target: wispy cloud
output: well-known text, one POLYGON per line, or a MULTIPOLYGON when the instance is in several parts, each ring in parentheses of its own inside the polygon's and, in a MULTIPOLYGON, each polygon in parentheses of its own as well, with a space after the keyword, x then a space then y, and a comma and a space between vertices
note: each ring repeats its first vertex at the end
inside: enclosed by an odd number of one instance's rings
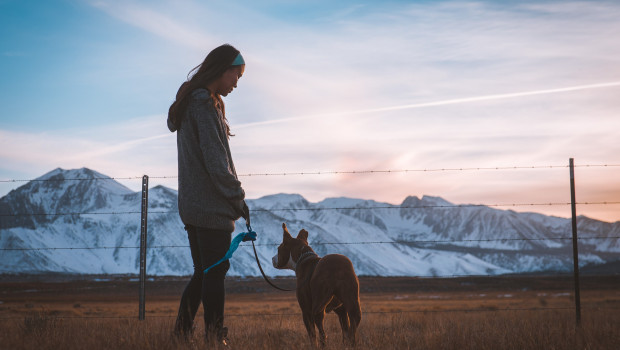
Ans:
MULTIPOLYGON (((618 90, 620 86, 620 46, 614 42, 620 34, 620 5, 613 2, 465 2, 370 3, 360 6, 331 5, 315 17, 296 20, 275 15, 259 2, 241 4, 235 1, 206 3, 186 0, 179 2, 98 1, 91 4, 129 28, 156 40, 146 41, 179 67, 187 65, 180 74, 163 64, 141 64, 143 57, 122 46, 127 60, 135 59, 136 74, 179 74, 178 79, 157 100, 170 102, 179 84, 210 48, 228 41, 243 51, 249 64, 237 90, 226 99, 227 114, 236 137, 230 139, 239 173, 289 172, 302 171, 564 164, 570 156, 582 162, 618 162, 617 132, 620 128, 618 90)), ((93 128, 37 133, 0 132, 0 156, 4 169, 17 169, 37 175, 52 168, 89 166, 113 176, 131 174, 170 175, 176 173, 176 149, 173 135, 165 129, 164 107, 161 115, 142 118, 127 117, 125 121, 93 128), (8 151, 5 145, 20 145, 18 153, 8 151)), ((455 173, 359 176, 255 177, 241 179, 249 196, 254 197, 276 192, 298 192, 313 200, 342 195, 369 198, 398 203, 408 194, 440 195, 457 202, 548 201, 564 197, 564 173, 521 171, 506 174, 494 172, 470 174, 455 173)), ((608 173, 599 173, 579 192, 584 196, 608 192, 616 197, 619 180, 608 173)), ((96 82, 96 72, 77 72, 96 82)), ((143 83, 127 81, 127 85, 143 83)))
POLYGON ((478 102, 507 99, 540 95, 562 93, 583 90, 616 87, 620 87, 620 82, 603 83, 584 85, 560 88, 520 92, 471 97, 462 98, 439 101, 412 104, 348 111, 344 111, 312 115, 301 116, 247 123, 236 125, 236 128, 244 128, 262 125, 267 125, 309 119, 329 118, 347 116, 353 116, 363 114, 374 114, 382 112, 387 112, 396 111, 419 108, 433 107, 478 102))
POLYGON ((151 165, 157 168, 158 158, 164 159, 175 155, 175 134, 166 131, 161 115, 130 120, 121 123, 104 125, 92 128, 68 129, 39 133, 31 133, 0 130, 0 149, 0 157, 3 161, 3 171, 22 172, 28 169, 36 170, 40 174, 56 167, 77 168, 84 166, 88 166, 110 172, 114 175, 127 174, 133 172, 142 172, 148 170, 151 165), (155 150, 167 145, 170 151, 157 154, 155 150), (15 152, 15 145, 19 145, 19 152, 15 152))
MULTIPOLYGON (((214 38, 198 28, 193 28, 189 25, 178 19, 170 16, 153 8, 151 3, 147 4, 143 4, 130 1, 120 1, 112 0, 110 1, 98 1, 90 3, 95 7, 126 23, 158 36, 195 49, 204 50, 206 46, 212 45, 215 41, 214 38)), ((181 4, 176 3, 177 7, 181 4)))

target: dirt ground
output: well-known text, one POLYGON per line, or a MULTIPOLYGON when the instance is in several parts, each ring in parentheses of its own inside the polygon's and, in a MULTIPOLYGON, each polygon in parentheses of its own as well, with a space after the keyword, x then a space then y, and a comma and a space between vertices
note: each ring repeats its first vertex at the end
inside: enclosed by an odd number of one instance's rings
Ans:
MULTIPOLYGON (((495 277, 437 278, 414 278, 402 277, 386 278, 360 277, 360 296, 364 313, 384 313, 454 311, 470 310, 474 311, 514 309, 575 309, 574 284, 571 276, 501 276, 495 277)), ((52 276, 0 276, 0 318, 12 318, 38 312, 60 317, 138 317, 139 283, 135 276, 78 276, 56 275, 52 276)), ((227 292, 226 317, 261 315, 287 315, 300 313, 294 293, 275 290, 260 278, 242 278, 228 277, 226 284, 227 292)), ((175 317, 182 292, 189 277, 159 277, 150 279, 145 283, 146 317, 175 317)), ((620 276, 585 276, 580 279, 581 308, 620 308, 620 276)), ((294 278, 278 278, 273 282, 285 288, 294 288, 294 278)))
MULTIPOLYGON (((582 322, 576 327, 574 285, 571 276, 500 276, 437 279, 431 278, 360 278, 362 319, 358 333, 357 349, 389 350, 420 349, 438 350, 451 349, 467 350, 524 349, 617 349, 620 339, 617 327, 620 321, 620 276, 582 276, 580 293, 582 322)), ((198 312, 193 335, 185 341, 172 336, 180 296, 189 278, 169 277, 150 278, 146 283, 146 320, 138 320, 139 282, 135 276, 49 276, 0 276, 0 349, 69 349, 165 349, 176 350, 213 348, 204 337, 202 310, 198 312)), ((294 293, 275 290, 260 278, 231 278, 227 279, 225 321, 234 349, 270 350, 275 349, 311 349, 294 293)), ((324 320, 328 337, 327 350, 343 348, 337 316, 329 314, 324 320)), ((278 278, 275 283, 284 287, 293 287, 295 281, 290 278, 278 278)))

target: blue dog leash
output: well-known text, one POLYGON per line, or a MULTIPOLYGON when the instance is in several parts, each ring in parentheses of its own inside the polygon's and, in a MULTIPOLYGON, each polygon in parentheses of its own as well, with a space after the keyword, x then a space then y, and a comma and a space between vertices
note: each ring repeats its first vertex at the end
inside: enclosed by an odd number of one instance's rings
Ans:
POLYGON ((256 240, 257 236, 256 232, 252 230, 250 225, 248 223, 247 226, 248 232, 243 232, 234 237, 232 241, 228 250, 222 258, 218 261, 204 270, 204 275, 212 268, 218 265, 224 261, 230 259, 239 246, 240 242, 252 241, 256 240))
POLYGON ((271 282, 265 274, 260 263, 256 249, 254 243, 257 237, 256 232, 252 230, 250 224, 246 224, 248 232, 243 232, 234 237, 229 248, 224 257, 215 263, 204 270, 205 275, 211 268, 216 266, 226 260, 231 258, 234 252, 237 250, 240 243, 241 242, 251 241, 256 261, 260 271, 263 277, 268 284, 277 289, 283 291, 293 291, 296 289, 287 289, 279 287, 271 282))
POLYGON ((283 291, 293 291, 297 289, 288 289, 282 288, 278 286, 271 282, 264 272, 260 263, 254 243, 254 241, 252 241, 252 245, 256 261, 260 271, 265 281, 270 285, 276 289, 283 291))

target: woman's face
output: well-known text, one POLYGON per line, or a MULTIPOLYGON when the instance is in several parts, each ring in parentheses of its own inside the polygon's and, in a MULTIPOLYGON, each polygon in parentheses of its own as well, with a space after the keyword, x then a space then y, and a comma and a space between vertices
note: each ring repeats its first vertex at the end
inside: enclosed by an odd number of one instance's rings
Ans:
POLYGON ((238 66, 234 66, 225 71, 222 76, 215 81, 214 92, 222 96, 226 96, 233 91, 233 89, 237 87, 237 82, 242 76, 244 72, 245 65, 240 65, 238 66))

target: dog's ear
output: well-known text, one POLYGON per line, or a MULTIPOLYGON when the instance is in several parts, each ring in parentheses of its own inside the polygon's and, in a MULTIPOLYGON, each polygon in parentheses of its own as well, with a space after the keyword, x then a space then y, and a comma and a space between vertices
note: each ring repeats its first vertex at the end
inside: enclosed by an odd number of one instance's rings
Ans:
POLYGON ((289 240, 293 238, 292 237, 289 232, 287 228, 285 223, 282 224, 283 232, 283 241, 289 240))
POLYGON ((297 239, 301 239, 301 240, 306 242, 307 244, 308 235, 308 231, 307 231, 304 229, 302 229, 299 233, 297 237, 297 239))

